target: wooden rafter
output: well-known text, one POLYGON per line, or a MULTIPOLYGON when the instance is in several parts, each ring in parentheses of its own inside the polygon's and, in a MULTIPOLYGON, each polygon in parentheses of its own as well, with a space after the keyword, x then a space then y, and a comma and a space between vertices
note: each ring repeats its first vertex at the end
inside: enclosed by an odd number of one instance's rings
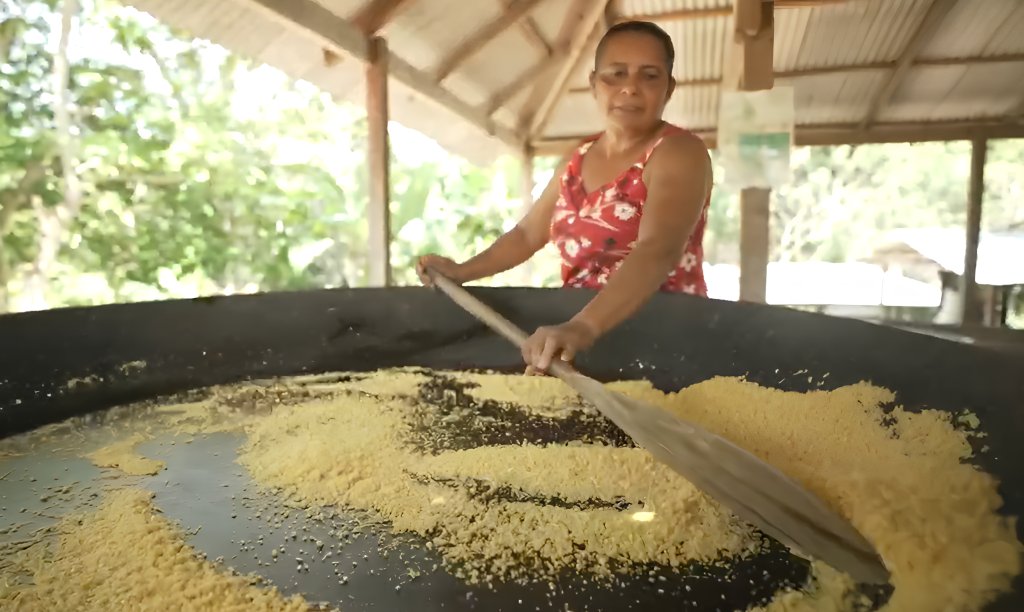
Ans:
POLYGON ((783 8, 805 8, 831 5, 844 4, 851 0, 762 0, 762 2, 773 2, 776 9, 783 8))
POLYGON ((527 133, 533 135, 541 133, 553 115, 558 102, 568 89, 569 80, 578 69, 585 50, 593 46, 604 32, 600 22, 608 0, 598 0, 590 3, 583 15, 572 38, 564 59, 556 73, 555 78, 536 111, 526 122, 527 133))
POLYGON ((889 79, 873 99, 866 114, 860 124, 860 130, 867 130, 875 120, 880 110, 887 106, 895 92, 902 83, 907 73, 913 65, 919 54, 938 31, 943 22, 958 0, 934 0, 928 9, 920 25, 899 57, 889 79))
POLYGON ((365 36, 372 36, 382 29, 397 16, 400 11, 408 8, 417 0, 371 0, 349 19, 365 36))
POLYGON ((592 28, 589 36, 579 48, 579 52, 573 57, 571 62, 567 62, 568 70, 558 80, 555 87, 551 90, 550 94, 531 123, 530 134, 538 134, 543 133, 553 116, 558 103, 565 95, 568 90, 569 81, 573 75, 578 73, 585 62, 591 59, 584 54, 584 52, 595 48, 606 30, 600 20, 592 28))
MULTIPOLYGON (((572 0, 553 43, 554 54, 559 57, 559 66, 565 62, 573 41, 573 37, 577 32, 585 14, 597 4, 602 8, 607 5, 607 0, 572 0)), ((553 70, 544 77, 533 84, 531 93, 525 102, 520 112, 518 130, 521 135, 527 133, 529 123, 546 97, 558 75, 553 70)))
MULTIPOLYGON (((544 56, 549 57, 554 54, 554 49, 541 32, 539 27, 535 20, 531 16, 527 15, 518 21, 516 25, 527 42, 531 45, 544 56)), ((515 0, 501 0, 503 7, 507 10, 515 0)))
MULTIPOLYGON (((721 83, 721 79, 714 78, 716 79, 698 79, 681 81, 681 80, 676 82, 676 89, 701 86, 716 85, 721 83)), ((589 87, 576 87, 567 90, 568 94, 576 95, 583 94, 589 94, 591 90, 589 87)))
POLYGON ((716 8, 714 9, 690 9, 678 10, 661 13, 628 15, 620 15, 618 21, 656 21, 660 22, 671 21, 679 21, 697 19, 704 19, 720 17, 727 17, 733 14, 733 8, 716 8))
POLYGON ((624 20, 622 12, 622 0, 610 0, 605 7, 604 16, 605 27, 608 28, 624 20))
POLYGON ((441 61, 435 72, 435 80, 439 82, 448 76, 451 72, 470 58, 536 7, 543 0, 514 0, 507 10, 496 19, 485 25, 455 48, 450 54, 441 61))
POLYGON ((795 78, 824 75, 845 73, 864 72, 874 72, 893 69, 894 62, 878 62, 874 63, 844 66, 835 66, 787 71, 775 71, 774 75, 776 79, 785 78, 795 78))
POLYGON ((524 71, 511 82, 496 92, 489 98, 484 107, 489 117, 490 116, 521 92, 549 73, 564 60, 562 54, 544 58, 524 71))
MULTIPOLYGON (((788 71, 777 71, 773 74, 776 79, 791 79, 815 76, 861 72, 874 72, 893 69, 896 62, 880 62, 874 63, 816 68, 788 71)), ((1024 62, 1024 54, 1012 54, 1007 55, 980 57, 932 59, 918 60, 914 62, 913 66, 954 66, 994 63, 1024 62)), ((715 78, 711 79, 677 80, 677 88, 711 85, 722 83, 722 79, 715 78)), ((571 94, 578 94, 589 93, 589 87, 577 87, 567 90, 571 94)))
MULTIPOLYGON (((1024 138, 1024 124, 1002 122, 998 120, 986 121, 899 122, 874 124, 868 131, 861 131, 856 123, 796 126, 794 137, 794 146, 818 146, 959 141, 971 141, 982 139, 1024 138)), ((577 147, 581 140, 593 134, 580 134, 532 140, 536 156, 560 156, 577 147)), ((690 130, 705 141, 709 148, 716 147, 716 129, 710 128, 690 130)))
MULTIPOLYGON (((279 23, 299 29, 317 39, 324 47, 345 53, 365 62, 371 61, 369 38, 353 25, 312 0, 244 0, 247 4, 259 8, 279 23)), ((433 100, 467 121, 516 149, 521 148, 523 139, 511 130, 495 124, 485 112, 472 106, 436 83, 432 76, 414 67, 397 56, 390 56, 389 61, 389 72, 391 77, 424 96, 433 100)))
POLYGON ((980 57, 958 58, 924 59, 919 59, 914 62, 914 66, 941 66, 971 64, 999 63, 1012 62, 1024 62, 1024 53, 1019 53, 980 57))
POLYGON ((245 0, 249 5, 261 10, 277 22, 287 25, 291 25, 314 35, 322 40, 324 47, 334 51, 340 50, 363 61, 370 61, 370 47, 369 38, 353 25, 319 4, 310 0, 245 0))

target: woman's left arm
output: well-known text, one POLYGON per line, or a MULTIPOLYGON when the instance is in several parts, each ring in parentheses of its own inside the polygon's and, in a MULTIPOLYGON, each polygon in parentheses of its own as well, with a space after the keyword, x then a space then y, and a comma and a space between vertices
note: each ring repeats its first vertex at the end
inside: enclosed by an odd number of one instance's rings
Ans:
POLYGON ((682 257, 690 236, 699 219, 713 180, 710 158, 706 146, 698 137, 688 134, 668 136, 655 150, 645 168, 644 181, 647 186, 647 197, 641 218, 637 242, 620 267, 596 297, 569 322, 557 326, 540 328, 521 348, 525 362, 539 372, 544 372, 556 356, 568 361, 573 359, 578 351, 586 350, 598 338, 635 314, 661 286, 682 257))

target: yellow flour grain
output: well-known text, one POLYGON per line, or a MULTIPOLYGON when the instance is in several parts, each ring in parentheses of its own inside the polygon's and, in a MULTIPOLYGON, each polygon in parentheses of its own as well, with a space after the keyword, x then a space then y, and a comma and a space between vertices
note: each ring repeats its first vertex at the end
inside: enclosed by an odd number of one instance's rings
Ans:
MULTIPOLYGON (((513 445, 419 455, 404 443, 409 404, 397 396, 410 395, 408 378, 389 383, 387 372, 372 377, 376 398, 339 397, 279 411, 252 427, 243 461, 260 483, 280 487, 308 504, 345 504, 374 508, 393 521, 395 528, 425 534, 447 559, 468 564, 465 576, 472 580, 494 577, 526 577, 567 566, 602 573, 610 560, 626 563, 649 561, 670 564, 743 555, 759 546, 754 531, 641 450, 581 445, 513 445), (579 510, 510 501, 486 503, 470 496, 459 484, 510 489, 529 495, 571 501, 624 499, 634 505, 624 512, 606 508, 579 510)), ((991 477, 960 461, 971 454, 965 435, 951 427, 947 414, 929 410, 915 415, 896 408, 886 414, 880 406, 894 400, 892 392, 865 384, 803 394, 766 389, 739 379, 716 378, 667 396, 643 382, 617 383, 612 387, 673 412, 735 442, 803 483, 872 540, 890 567, 896 591, 886 609, 893 612, 974 611, 1008 588, 1019 570, 1022 548, 1015 535, 1014 522, 997 514, 1001 502, 991 477)), ((548 379, 460 374, 458 380, 478 383, 476 397, 520 404, 540 415, 576 398, 562 383, 548 379)), ((816 562, 814 593, 781 596, 770 610, 844 610, 853 605, 850 578, 816 562)))
POLYGON ((456 380, 472 383, 478 386, 467 390, 468 394, 480 400, 491 400, 507 403, 513 403, 531 408, 534 413, 543 414, 549 411, 560 412, 567 404, 577 402, 578 395, 573 389, 556 378, 540 376, 509 376, 460 373, 451 374, 456 380))
POLYGON ((135 448, 141 443, 153 438, 151 435, 140 432, 136 432, 126 440, 100 449, 89 455, 95 465, 99 467, 109 467, 118 468, 128 474, 133 475, 154 475, 166 467, 166 463, 161 460, 149 459, 135 452, 135 448))
POLYGON ((909 414, 898 407, 886 415, 880 406, 893 400, 892 392, 863 383, 828 392, 788 393, 729 378, 716 378, 666 396, 645 383, 619 383, 613 387, 660 406, 726 437, 795 478, 851 522, 874 544, 889 566, 896 590, 886 609, 901 612, 978 610, 999 593, 1009 590, 1012 579, 1020 572, 1022 547, 1016 537, 1015 522, 996 513, 1002 503, 992 477, 959 461, 971 453, 964 433, 954 430, 946 414, 931 410, 909 414), (893 423, 890 429, 881 425, 886 417, 893 423))
MULTIPOLYGON (((758 533, 641 449, 575 444, 562 445, 514 444, 423 454, 411 447, 412 429, 425 413, 417 398, 420 385, 431 379, 422 373, 386 371, 336 385, 341 392, 293 405, 275 405, 272 413, 237 412, 214 400, 156 410, 159 419, 175 429, 195 434, 245 427, 248 438, 240 461, 262 485, 277 487, 303 506, 345 505, 377 510, 398 530, 419 533, 454 566, 453 571, 472 582, 495 579, 543 579, 564 567, 606 575, 614 565, 653 561, 669 565, 743 556, 760 547, 758 533), (515 501, 517 496, 584 504, 598 500, 606 506, 584 509, 515 501)), ((965 433, 953 429, 947 413, 881 409, 895 398, 892 392, 866 384, 803 394, 766 389, 736 378, 716 378, 667 395, 642 382, 615 383, 612 387, 677 414, 735 442, 804 484, 869 538, 889 565, 895 590, 885 612, 976 612, 1005 590, 1020 571, 1022 547, 1016 538, 1014 521, 997 514, 1002 501, 990 476, 961 461, 971 456, 965 433)), ((0 581, 0 602, 15 610, 62 609, 100 610, 130 600, 132 609, 303 609, 301 599, 285 600, 195 559, 169 522, 152 514, 148 493, 130 490, 113 492, 95 514, 61 520, 61 546, 51 555, 41 543, 20 554, 19 567, 35 576, 35 587, 0 581)), ((535 416, 563 416, 580 401, 569 388, 552 379, 462 374, 452 374, 476 398, 516 404, 535 416)), ((814 561, 812 590, 781 593, 762 612, 850 612, 858 600, 851 577, 814 561)), ((148 434, 140 433, 91 455, 97 465, 117 466, 131 473, 155 473, 163 465, 133 453, 148 434)), ((432 428, 449 427, 445 419, 435 418, 432 428)))
POLYGON ((80 516, 66 516, 59 524, 60 540, 53 552, 44 541, 20 553, 18 570, 32 576, 31 584, 16 584, 9 575, 0 579, 0 608, 14 612, 65 610, 79 612, 108 612, 112 610, 157 611, 235 611, 239 612, 304 611, 309 608, 301 597, 284 598, 275 588, 265 589, 253 585, 249 579, 223 573, 210 563, 198 560, 181 538, 179 530, 166 519, 154 513, 150 492, 136 489, 110 491, 96 512, 80 516))
POLYGON ((642 450, 604 447, 516 446, 445 452, 436 457, 422 456, 404 445, 405 415, 410 408, 401 400, 345 396, 278 411, 252 428, 242 461, 260 483, 280 488, 308 504, 324 505, 339 504, 376 509, 399 530, 424 534, 451 561, 470 564, 463 571, 468 579, 518 578, 537 573, 532 562, 524 566, 522 559, 532 559, 552 573, 566 566, 606 573, 608 560, 630 563, 654 561, 675 566, 690 560, 712 561, 722 554, 732 557, 760 548, 760 538, 755 531, 642 450), (528 494, 558 496, 571 501, 597 497, 614 503, 621 496, 655 514, 652 521, 643 522, 633 519, 637 510, 622 512, 607 508, 581 510, 525 503, 488 504, 471 498, 462 490, 422 481, 423 476, 439 479, 472 478, 519 488, 528 494))

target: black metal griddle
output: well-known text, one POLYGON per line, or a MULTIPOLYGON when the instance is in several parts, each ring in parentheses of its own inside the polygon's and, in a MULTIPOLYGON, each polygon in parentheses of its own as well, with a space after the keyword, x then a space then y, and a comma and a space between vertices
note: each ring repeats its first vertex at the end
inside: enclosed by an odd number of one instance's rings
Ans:
MULTIPOLYGON (((415 287, 264 294, 58 310, 0 316, 0 438, 74 416, 193 389, 245 380, 335 371, 368 371, 397 366, 515 371, 522 363, 516 351, 437 292, 415 287)), ((928 407, 955 413, 969 409, 980 418, 989 450, 973 460, 999 479, 1006 515, 1024 515, 1024 362, 989 350, 866 323, 763 306, 714 301, 679 295, 657 295, 638 316, 607 336, 576 362, 582 372, 604 381, 645 378, 664 391, 673 391, 716 376, 744 376, 761 385, 790 391, 829 390, 866 380, 896 391, 896 402, 912 412, 928 407), (619 362, 620 355, 641 355, 628 363, 619 362)), ((727 568, 694 568, 680 574, 653 567, 643 575, 608 588, 567 575, 557 587, 505 585, 467 587, 442 571, 403 581, 404 563, 414 557, 430 567, 435 561, 412 541, 397 545, 386 559, 377 554, 378 536, 346 543, 342 555, 354 555, 360 577, 340 586, 326 564, 295 575, 293 564, 254 565, 270 560, 258 550, 240 556, 237 542, 257 538, 236 532, 260 533, 260 520, 237 505, 247 485, 239 480, 235 501, 224 495, 228 488, 206 491, 197 466, 214 473, 239 468, 215 467, 232 458, 237 438, 210 436, 188 446, 158 447, 159 440, 149 441, 139 451, 168 461, 168 472, 148 480, 158 506, 188 530, 205 525, 191 542, 213 558, 235 549, 233 568, 265 574, 286 592, 303 592, 309 598, 377 610, 428 609, 570 609, 636 610, 654 606, 667 609, 741 609, 779 590, 803 585, 807 566, 782 550, 727 568), (223 518, 246 511, 245 522, 223 518), (208 528, 213 521, 226 521, 222 528, 208 528)), ((569 319, 593 296, 583 290, 477 289, 472 292, 525 330, 569 319)), ((1024 609, 1024 580, 1018 576, 1014 591, 985 609, 992 612, 1024 609)), ((549 432, 555 439, 586 434, 585 428, 570 424, 549 432)), ((312 532, 345 520, 343 513, 328 523, 307 523, 312 532)), ((250 498, 254 507, 275 502, 250 498)))

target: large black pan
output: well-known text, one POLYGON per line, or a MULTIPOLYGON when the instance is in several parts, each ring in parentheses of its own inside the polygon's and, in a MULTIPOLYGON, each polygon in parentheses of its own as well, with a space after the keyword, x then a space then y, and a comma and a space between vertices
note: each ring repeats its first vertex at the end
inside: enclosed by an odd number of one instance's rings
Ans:
MULTIPOLYGON (((330 371, 362 371, 397 366, 421 366, 436 369, 515 369, 521 362, 515 349, 438 293, 418 288, 283 293, 57 310, 0 317, 0 436, 11 435, 77 415, 180 391, 244 380, 330 371), (67 381, 96 375, 98 383, 69 388, 67 381), (122 366, 144 361, 142 369, 122 366)), ((897 401, 909 410, 931 408, 955 412, 970 410, 980 417, 990 450, 976 460, 999 479, 1005 514, 1021 517, 1024 506, 1024 362, 993 351, 881 326, 764 306, 720 302, 685 296, 658 295, 636 318, 610 334, 576 363, 583 372, 601 380, 646 378, 661 390, 673 391, 715 376, 743 376, 761 385, 794 391, 809 391, 808 375, 830 389, 866 380, 897 392, 897 401), (643 355, 628 362, 619 361, 621 355, 643 355)), ((593 296, 583 291, 521 289, 480 289, 473 293, 524 329, 565 321, 593 296)), ((536 601, 530 588, 476 589, 472 597, 445 577, 419 582, 423 601, 483 609, 518 608, 517 600, 536 601)), ((803 568, 787 555, 780 553, 734 569, 733 580, 746 573, 763 574, 757 563, 772 567, 772 588, 799 581, 803 568)), ((603 609, 628 609, 645 601, 651 589, 640 581, 615 597, 603 595, 603 609)), ((594 609, 595 590, 567 588, 555 604, 594 609)), ((1015 591, 986 609, 993 611, 1024 609, 1024 580, 1018 577, 1015 591)), ((732 594, 724 599, 735 607, 761 600, 760 592, 745 601, 732 594)), ((699 601, 680 591, 677 605, 688 608, 699 601)), ((378 602, 375 609, 403 609, 406 604, 378 602)))

